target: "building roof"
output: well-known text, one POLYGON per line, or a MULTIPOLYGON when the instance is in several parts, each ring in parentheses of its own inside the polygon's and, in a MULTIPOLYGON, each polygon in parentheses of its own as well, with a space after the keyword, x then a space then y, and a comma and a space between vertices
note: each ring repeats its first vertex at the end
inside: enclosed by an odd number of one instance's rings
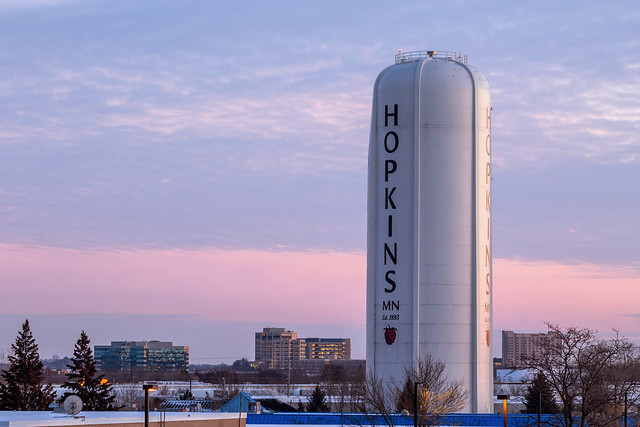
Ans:
POLYGON ((260 404, 254 399, 244 392, 240 392, 240 393, 223 405, 219 410, 221 412, 236 412, 234 413, 243 412, 255 412, 260 404), (253 411, 249 410, 253 407, 253 411))
MULTIPOLYGON (((0 427, 54 426, 104 426, 116 424, 121 425, 141 425, 144 421, 144 411, 135 412, 123 411, 84 411, 75 417, 69 415, 45 411, 0 411, 0 427)), ((162 415, 169 427, 173 423, 192 421, 206 421, 238 419, 239 414, 206 412, 202 413, 189 413, 179 412, 165 413, 152 411, 149 418, 149 422, 159 423, 162 415)), ((242 418, 246 418, 246 414, 241 414, 242 418)))
POLYGON ((209 398, 207 399, 199 399, 185 400, 169 399, 162 401, 161 408, 167 411, 182 411, 201 412, 199 411, 209 412, 217 410, 221 407, 225 400, 216 398, 214 399, 209 398))
POLYGON ((274 398, 260 398, 256 400, 261 403, 262 407, 267 410, 275 412, 297 412, 297 409, 288 404, 283 402, 278 399, 274 398))

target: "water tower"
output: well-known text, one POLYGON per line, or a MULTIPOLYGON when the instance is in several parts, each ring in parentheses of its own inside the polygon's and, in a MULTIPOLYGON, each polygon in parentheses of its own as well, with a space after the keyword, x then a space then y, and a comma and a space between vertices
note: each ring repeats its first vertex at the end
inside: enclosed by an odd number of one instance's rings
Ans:
POLYGON ((370 373, 386 381, 395 378, 400 382, 406 368, 410 368, 426 354, 446 363, 446 373, 449 378, 462 380, 470 393, 466 412, 492 413, 493 390, 491 334, 492 326, 491 172, 491 114, 489 85, 483 74, 467 63, 467 56, 453 52, 419 51, 396 54, 395 63, 381 72, 374 85, 369 154, 367 283, 367 368, 370 373))

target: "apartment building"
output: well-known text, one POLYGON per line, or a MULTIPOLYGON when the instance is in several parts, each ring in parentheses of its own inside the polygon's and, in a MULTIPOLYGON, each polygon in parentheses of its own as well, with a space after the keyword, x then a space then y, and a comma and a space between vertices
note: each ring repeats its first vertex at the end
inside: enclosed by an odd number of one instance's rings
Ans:
POLYGON ((502 331, 502 368, 516 368, 521 366, 523 358, 533 356, 540 354, 540 346, 543 341, 548 338, 548 334, 544 333, 521 333, 508 330, 510 331, 502 331))

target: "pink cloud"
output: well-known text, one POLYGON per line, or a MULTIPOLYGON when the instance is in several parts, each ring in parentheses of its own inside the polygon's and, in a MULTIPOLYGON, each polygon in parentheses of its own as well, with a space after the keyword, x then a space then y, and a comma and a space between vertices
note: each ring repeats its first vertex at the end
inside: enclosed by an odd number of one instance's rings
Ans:
POLYGON ((498 259, 494 263, 494 329, 498 334, 501 329, 528 330, 545 330, 545 320, 563 326, 575 326, 596 329, 605 334, 610 332, 612 328, 619 329, 625 336, 640 340, 640 317, 633 315, 640 313, 640 274, 636 268, 627 266, 615 266, 588 264, 564 264, 551 262, 498 259))
MULTIPOLYGON (((186 314, 228 321, 256 321, 273 324, 299 323, 365 325, 366 254, 359 253, 321 252, 187 250, 109 251, 81 251, 55 248, 0 245, 0 277, 4 314, 120 313, 165 314, 186 314)), ((494 259, 494 338, 499 339, 500 329, 545 330, 544 321, 597 329, 604 333, 616 328, 629 337, 640 338, 640 316, 632 316, 640 312, 640 275, 635 268, 588 264, 566 264, 538 261, 494 259)))
POLYGON ((210 250, 184 251, 81 251, 42 247, 28 248, 0 245, 0 281, 6 285, 3 295, 5 314, 44 313, 111 313, 192 314, 214 319, 275 322, 296 322, 364 324, 365 304, 365 255, 356 253, 314 252, 225 251, 210 250))

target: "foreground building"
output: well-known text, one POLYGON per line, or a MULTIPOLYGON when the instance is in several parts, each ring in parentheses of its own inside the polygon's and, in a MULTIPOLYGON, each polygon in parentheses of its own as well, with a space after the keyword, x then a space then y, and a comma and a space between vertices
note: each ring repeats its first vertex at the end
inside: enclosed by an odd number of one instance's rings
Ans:
MULTIPOLYGON (((0 426, 13 427, 42 426, 75 426, 112 427, 116 426, 123 427, 129 426, 138 427, 144 425, 144 411, 135 412, 113 411, 106 412, 96 411, 81 412, 77 417, 49 411, 0 411, 0 426)), ((203 412, 196 413, 176 412, 151 412, 149 417, 150 425, 157 425, 181 427, 187 426, 196 427, 246 427, 246 413, 238 414, 203 412)))
POLYGON ((418 360, 427 355, 446 363, 446 374, 450 379, 461 380, 470 393, 465 412, 492 412, 492 287, 490 95, 488 82, 482 73, 467 63, 467 56, 452 52, 421 51, 396 54, 395 64, 380 72, 374 87, 369 153, 367 279, 367 370, 379 379, 403 383, 404 370, 416 366, 418 360))
POLYGON ((94 355, 98 368, 103 371, 133 371, 140 370, 148 372, 165 371, 187 371, 189 366, 189 346, 174 346, 172 342, 150 341, 112 341, 110 346, 98 345, 94 346, 94 355))
MULTIPOLYGON (((149 421, 151 426, 184 427, 240 427, 253 426, 257 427, 302 425, 322 427, 333 426, 376 426, 387 427, 389 422, 396 426, 414 426, 413 417, 399 414, 391 415, 388 420, 381 416, 373 418, 366 414, 320 413, 289 412, 279 413, 252 413, 251 402, 248 397, 242 407, 234 408, 234 412, 223 413, 217 412, 151 412, 149 421)), ((0 411, 0 426, 12 427, 43 426, 67 426, 142 427, 144 412, 81 412, 78 417, 64 416, 52 412, 0 411)), ((458 426, 503 426, 503 416, 499 414, 447 414, 440 419, 443 425, 458 426)), ((512 427, 520 427, 537 423, 531 414, 509 414, 508 425, 512 427)), ((541 415, 541 422, 545 425, 554 425, 555 419, 550 415, 541 415)))

